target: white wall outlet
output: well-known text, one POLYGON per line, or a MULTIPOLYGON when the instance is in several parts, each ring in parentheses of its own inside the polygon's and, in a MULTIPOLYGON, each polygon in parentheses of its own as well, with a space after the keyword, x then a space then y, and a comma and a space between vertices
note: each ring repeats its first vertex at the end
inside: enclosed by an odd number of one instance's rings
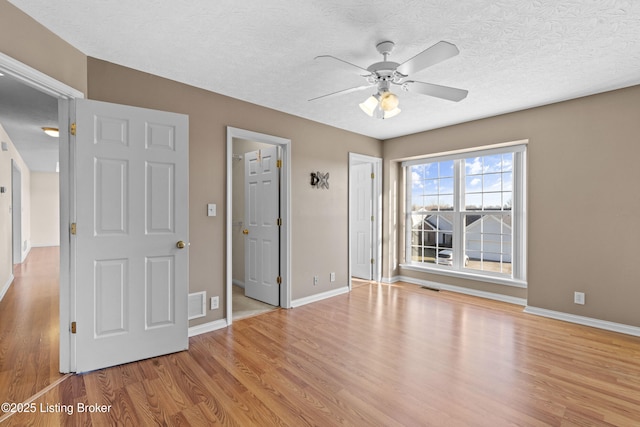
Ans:
POLYGON ((317 275, 313 277, 313 282, 314 286, 318 285, 319 279, 319 275, 318 277, 317 275))
POLYGON ((207 216, 214 217, 212 216, 216 216, 216 204, 211 203, 207 205, 207 216))
POLYGON ((585 293, 581 292, 574 292, 574 303, 577 304, 584 305, 585 303, 585 293))
POLYGON ((331 282, 335 282, 336 278, 335 272, 331 272, 330 275, 330 280, 331 282))
POLYGON ((211 297, 210 304, 211 310, 214 310, 219 308, 219 297, 217 296, 211 297))

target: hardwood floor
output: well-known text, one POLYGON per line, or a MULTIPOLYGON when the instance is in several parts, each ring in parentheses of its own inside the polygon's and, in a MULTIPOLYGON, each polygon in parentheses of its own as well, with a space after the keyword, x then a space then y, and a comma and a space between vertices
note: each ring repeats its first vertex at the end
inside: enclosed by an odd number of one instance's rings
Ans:
POLYGON ((194 425, 269 426, 273 425, 434 426, 629 426, 640 425, 640 338, 580 326, 521 313, 523 307, 456 294, 426 290, 411 284, 386 285, 374 283, 358 283, 350 293, 290 310, 278 310, 234 322, 231 327, 191 338, 189 351, 69 377, 35 400, 36 414, 15 414, 5 421, 7 425, 194 425), (105 412, 77 412, 84 405, 104 405, 105 412))
POLYGON ((33 248, 24 262, 14 267, 14 282, 0 303, 0 402, 22 402, 63 376, 59 372, 59 272, 59 248, 47 248, 33 248))

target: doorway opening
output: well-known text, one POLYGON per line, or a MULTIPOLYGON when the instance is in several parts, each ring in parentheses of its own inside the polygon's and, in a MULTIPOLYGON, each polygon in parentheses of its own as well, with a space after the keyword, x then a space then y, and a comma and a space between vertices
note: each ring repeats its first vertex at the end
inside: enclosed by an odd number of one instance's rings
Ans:
POLYGON ((240 318, 257 314, 278 307, 290 308, 290 148, 290 140, 240 129, 227 127, 227 256, 226 317, 228 325, 240 318))
POLYGON ((381 259, 382 253, 382 159, 375 157, 349 152, 349 288, 353 288, 353 279, 380 282, 382 271, 381 259))
MULTIPOLYGON (((19 396, 14 394, 37 392, 61 378, 58 372, 69 372, 69 350, 64 341, 68 324, 64 319, 63 307, 68 307, 61 295, 64 291, 64 280, 59 272, 69 270, 68 257, 63 257, 57 246, 65 239, 60 225, 69 208, 60 201, 66 197, 61 170, 66 172, 67 162, 63 160, 65 150, 57 140, 43 134, 46 142, 44 147, 34 138, 27 135, 33 127, 38 134, 41 126, 56 126, 65 122, 59 108, 63 100, 84 97, 82 93, 0 52, 0 72, 5 80, 2 97, 11 102, 10 112, 3 115, 12 144, 10 150, 16 150, 24 160, 17 162, 13 157, 11 167, 12 210, 2 213, 11 215, 11 238, 4 243, 10 245, 14 282, 4 296, 20 300, 21 311, 13 316, 15 328, 21 328, 22 332, 5 335, 16 341, 10 344, 12 351, 21 353, 22 363, 38 373, 16 369, 16 376, 6 401, 25 401, 30 395, 19 396), (29 141, 27 145, 16 144, 17 140, 29 141), (33 358, 39 363, 28 363, 33 358), (57 347, 60 352, 50 351, 57 347), (29 159, 24 158, 29 151, 29 159), (59 328, 62 323, 67 327, 59 328)), ((4 327, 11 327, 10 322, 2 322, 4 327)))

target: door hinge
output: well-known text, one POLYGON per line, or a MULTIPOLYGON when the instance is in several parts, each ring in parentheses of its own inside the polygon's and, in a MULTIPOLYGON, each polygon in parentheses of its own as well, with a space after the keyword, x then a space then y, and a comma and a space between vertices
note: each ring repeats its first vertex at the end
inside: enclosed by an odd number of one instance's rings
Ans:
POLYGON ((371 216, 371 221, 374 222, 374 216, 371 216))
POLYGON ((276 164, 277 168, 281 168, 282 166, 282 160, 280 159, 278 159, 276 164))
POLYGON ((76 322, 74 321, 72 322, 71 323, 71 332, 72 334, 76 334, 76 322))
POLYGON ((372 257, 371 259, 371 264, 374 264, 375 262, 375 261, 372 257))
POLYGON ((278 218, 276 222, 277 226, 282 226, 282 218, 278 218))
POLYGON ((375 174, 373 173, 371 173, 371 179, 375 179, 375 174))
POLYGON ((72 235, 76 235, 77 228, 76 223, 71 223, 71 225, 70 230, 72 235))
POLYGON ((70 134, 74 136, 76 135, 76 123, 74 122, 75 123, 71 123, 70 128, 70 134))
POLYGON ((278 276, 276 281, 277 281, 278 284, 281 284, 282 282, 282 277, 280 276, 278 276))

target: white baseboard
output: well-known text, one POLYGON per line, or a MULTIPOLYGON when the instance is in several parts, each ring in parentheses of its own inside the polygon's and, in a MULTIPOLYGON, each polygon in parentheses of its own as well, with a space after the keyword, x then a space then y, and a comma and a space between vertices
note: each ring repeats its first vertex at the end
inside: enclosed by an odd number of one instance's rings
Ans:
POLYGON ((640 336, 640 327, 606 321, 588 317, 550 310, 530 306, 526 306, 524 312, 526 313, 568 322, 588 326, 606 330, 636 336, 640 336))
POLYGON ((188 328, 188 336, 191 337, 220 329, 226 328, 228 325, 226 319, 221 319, 215 321, 191 327, 188 328))
POLYGON ((1 301, 11 285, 14 279, 14 276, 15 275, 11 274, 8 279, 7 281, 0 290, 0 301, 1 301))
POLYGON ((55 243, 49 244, 45 243, 39 244, 35 244, 35 243, 31 245, 31 248, 35 248, 50 247, 58 247, 60 246, 59 243, 55 243))
POLYGON ((525 298, 514 297, 490 292, 482 291, 435 282, 403 276, 395 276, 391 278, 383 278, 384 283, 392 284, 400 281, 441 290, 464 294, 513 304, 522 306, 526 306, 527 302, 525 298))
POLYGON ((244 281, 241 281, 236 279, 232 279, 232 284, 240 287, 244 289, 245 288, 245 284, 244 281))
POLYGON ((306 297, 298 299, 291 301, 291 308, 299 307, 304 305, 322 300, 349 292, 349 286, 345 286, 343 287, 328 291, 306 297))

